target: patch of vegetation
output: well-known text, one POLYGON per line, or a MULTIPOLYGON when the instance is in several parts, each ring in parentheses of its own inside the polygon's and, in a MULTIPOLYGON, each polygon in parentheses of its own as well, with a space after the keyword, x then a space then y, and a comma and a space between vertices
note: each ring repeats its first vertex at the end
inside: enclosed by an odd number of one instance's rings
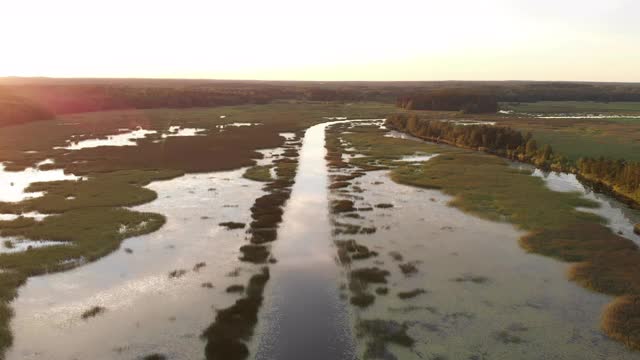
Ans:
POLYGON ((210 289, 214 288, 214 285, 210 282, 205 282, 201 284, 201 287, 210 289))
POLYGON ((387 203, 379 203, 381 204, 376 204, 375 207, 378 208, 385 209, 389 208, 393 208, 394 206, 393 204, 387 203))
POLYGON ((245 288, 244 285, 236 284, 235 284, 227 287, 226 290, 227 293, 232 293, 243 292, 245 288))
POLYGON ((206 266, 206 262, 200 262, 196 264, 195 264, 192 271, 197 272, 201 269, 206 266))
POLYGON ((335 181, 329 185, 329 189, 335 189, 344 188, 350 186, 350 182, 346 181, 335 181))
POLYGON ((379 254, 374 251, 370 251, 366 246, 358 244, 355 240, 337 240, 335 242, 338 248, 339 256, 343 263, 348 263, 352 260, 361 260, 366 259, 377 256, 379 254))
POLYGON ((463 283, 464 282, 471 282, 477 284, 483 284, 489 281, 488 277, 468 274, 465 274, 465 275, 452 279, 452 281, 457 282, 463 283))
POLYGON ((364 292, 359 292, 350 297, 350 302, 351 304, 362 308, 367 307, 374 303, 376 297, 372 295, 364 292))
POLYGON ((229 230, 239 229, 243 229, 246 225, 245 223, 228 221, 230 222, 225 222, 219 223, 219 227, 220 226, 227 228, 229 230))
POLYGON ((166 360, 167 358, 167 356, 163 354, 157 353, 153 353, 155 354, 150 354, 143 357, 142 360, 166 360))
POLYGON ((409 263, 405 263, 399 264, 399 267, 402 273, 407 276, 412 275, 418 272, 418 270, 415 264, 415 262, 407 262, 409 263))
POLYGON ((218 311, 214 322, 205 330, 201 336, 207 342, 205 348, 205 357, 209 360, 216 359, 243 360, 249 357, 249 351, 246 343, 253 334, 253 330, 258 320, 258 311, 262 304, 264 287, 269 279, 269 270, 265 266, 260 273, 252 276, 247 287, 245 297, 239 299, 231 306, 225 309, 218 311))
POLYGON ((176 279, 181 277, 187 274, 187 270, 183 269, 177 269, 170 272, 169 271, 169 275, 168 275, 170 279, 176 279))
POLYGON ((252 244, 248 245, 243 245, 240 249, 242 255, 240 258, 240 260, 248 262, 257 263, 264 263, 269 257, 270 253, 267 247, 263 245, 257 245, 252 244))
POLYGON ((251 180, 263 182, 268 182, 273 180, 270 171, 274 166, 254 166, 247 169, 243 175, 243 177, 251 180))
POLYGON ((387 295, 389 291, 387 287, 377 287, 375 291, 377 295, 387 295))
MULTIPOLYGON (((378 129, 360 129, 344 136, 358 151, 370 156, 370 161, 385 162, 391 153, 396 156, 409 155, 418 151, 441 154, 439 156, 419 165, 396 165, 391 171, 391 178, 398 183, 440 190, 454 198, 449 204, 464 211, 488 220, 512 223, 528 233, 520 239, 520 244, 529 251, 576 263, 569 269, 569 278, 584 286, 607 294, 630 296, 640 292, 640 252, 633 242, 617 235, 603 225, 605 220, 593 214, 577 211, 577 207, 593 208, 597 205, 575 193, 554 192, 548 189, 542 179, 531 176, 529 171, 521 171, 510 167, 506 161, 497 157, 481 153, 413 141, 384 138, 378 129)), ((630 333, 629 328, 614 330, 623 323, 612 321, 606 324, 603 319, 603 329, 614 338, 630 333)), ((631 302, 627 302, 625 308, 636 306, 631 302)), ((475 282, 482 283, 486 279, 478 278, 475 282)))
POLYGON ((408 299, 413 298, 419 295, 424 294, 427 292, 423 289, 413 289, 413 290, 402 292, 400 292, 396 295, 401 299, 408 299))
POLYGON ((396 261, 402 261, 403 259, 403 255, 400 253, 396 251, 391 251, 388 253, 391 258, 396 261))
POLYGON ((374 319, 372 320, 360 320, 357 325, 356 331, 358 337, 364 337, 368 338, 364 355, 364 359, 376 359, 389 358, 389 353, 387 347, 388 343, 406 347, 412 347, 415 341, 407 334, 408 326, 406 323, 401 323, 391 320, 374 319))
POLYGON ((103 313, 106 311, 106 308, 101 306, 95 306, 85 311, 81 314, 81 318, 84 320, 94 317, 103 313))
POLYGON ((349 200, 333 200, 331 203, 331 209, 333 213, 341 213, 355 211, 354 205, 353 201, 349 200))
POLYGON ((351 277, 356 280, 362 283, 368 284, 369 283, 387 283, 386 277, 390 275, 388 271, 380 269, 376 267, 372 267, 370 268, 363 268, 355 269, 351 271, 351 277))
POLYGON ((639 235, 640 235, 640 222, 639 224, 635 224, 634 228, 634 232, 639 235))

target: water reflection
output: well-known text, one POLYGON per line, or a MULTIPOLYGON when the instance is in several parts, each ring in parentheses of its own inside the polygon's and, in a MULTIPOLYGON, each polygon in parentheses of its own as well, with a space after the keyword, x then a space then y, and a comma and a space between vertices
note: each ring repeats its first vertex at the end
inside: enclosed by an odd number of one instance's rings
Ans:
POLYGON ((28 168, 22 171, 6 171, 4 164, 0 163, 0 201, 7 202, 18 202, 26 199, 44 196, 43 192, 27 192, 25 191, 32 183, 67 180, 78 180, 83 178, 70 174, 65 174, 63 169, 45 170, 41 170, 37 168, 28 168))
POLYGON ((230 306, 240 294, 227 294, 225 289, 232 284, 245 284, 255 269, 238 261, 238 250, 246 235, 243 230, 227 230, 217 224, 224 221, 250 222, 250 208, 255 198, 263 194, 262 184, 241 178, 245 168, 233 171, 204 174, 189 174, 176 179, 151 183, 148 187, 160 194, 156 201, 134 208, 138 210, 161 213, 167 216, 167 223, 157 232, 125 240, 119 250, 97 261, 66 272, 30 278, 12 304, 15 314, 11 326, 15 339, 6 359, 135 359, 153 353, 163 353, 170 359, 201 359, 204 353, 204 344, 199 338, 200 332, 210 324, 215 309, 230 306), (104 306, 107 310, 94 318, 83 320, 80 314, 94 306, 104 306), (169 273, 175 270, 186 270, 185 274, 178 278, 170 278, 169 273), (206 263, 205 267, 195 267, 200 262, 206 263))
POLYGON ((278 232, 278 240, 275 244, 272 252, 278 261, 272 268, 272 276, 265 293, 266 302, 260 316, 260 320, 252 349, 256 359, 296 360, 301 359, 352 359, 354 355, 347 306, 339 293, 340 274, 334 260, 335 250, 332 246, 328 213, 327 174, 324 143, 326 123, 311 127, 306 132, 300 154, 298 171, 290 199, 287 203, 282 224, 278 232))

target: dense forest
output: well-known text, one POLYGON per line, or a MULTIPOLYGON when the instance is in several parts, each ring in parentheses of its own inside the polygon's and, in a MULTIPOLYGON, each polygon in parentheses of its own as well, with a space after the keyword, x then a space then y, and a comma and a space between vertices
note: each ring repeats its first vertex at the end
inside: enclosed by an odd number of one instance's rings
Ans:
POLYGON ((539 145, 530 133, 525 134, 512 128, 486 125, 461 126, 452 121, 430 120, 419 119, 416 115, 397 114, 388 118, 386 122, 387 127, 399 130, 424 139, 436 142, 483 151, 516 160, 533 164, 543 169, 568 172, 572 172, 615 193, 621 197, 640 203, 640 163, 621 160, 583 158, 576 163, 570 161, 563 155, 554 153, 549 144, 539 145))
POLYGON ((43 78, 11 78, 0 78, 0 99, 9 96, 11 100, 0 100, 0 126, 15 123, 46 118, 43 113, 60 114, 119 109, 207 107, 244 104, 259 104, 279 100, 352 102, 361 101, 397 102, 404 107, 419 108, 427 106, 438 109, 451 109, 472 112, 494 112, 494 98, 499 102, 532 102, 545 100, 640 101, 640 84, 610 83, 526 82, 511 81, 503 82, 470 82, 458 81, 436 82, 304 82, 282 81, 240 81, 161 79, 65 79, 43 78), (417 99, 415 94, 437 94, 427 100, 423 98, 417 99), (397 100, 413 98, 412 103, 397 100), (470 101, 467 94, 477 94, 470 101))
POLYGON ((0 91, 0 126, 5 125, 10 125, 24 123, 33 121, 44 120, 53 118, 54 114, 42 106, 22 97, 17 96, 0 91))
POLYGON ((461 111, 465 113, 496 113, 498 110, 498 102, 495 94, 489 92, 464 89, 444 89, 433 91, 426 93, 399 97, 396 102, 396 106, 411 110, 432 110, 455 111, 461 111))

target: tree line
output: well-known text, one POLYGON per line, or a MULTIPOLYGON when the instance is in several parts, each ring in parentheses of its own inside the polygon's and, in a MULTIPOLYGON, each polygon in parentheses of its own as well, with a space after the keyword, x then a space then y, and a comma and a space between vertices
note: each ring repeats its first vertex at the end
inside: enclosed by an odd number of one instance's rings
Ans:
POLYGON ((524 134, 520 131, 507 127, 483 125, 462 126, 453 121, 431 120, 419 119, 416 115, 397 114, 387 118, 386 123, 387 127, 399 130, 427 140, 483 151, 511 159, 532 164, 542 169, 575 173, 580 176, 592 182, 596 182, 619 195, 632 199, 636 202, 640 202, 640 163, 622 160, 582 158, 575 162, 571 161, 564 155, 555 153, 549 144, 539 145, 529 132, 524 134))
POLYGON ((465 113, 496 113, 498 110, 498 102, 496 97, 493 93, 468 89, 444 89, 430 92, 399 97, 396 101, 396 106, 410 110, 432 110, 455 111, 461 111, 465 113))

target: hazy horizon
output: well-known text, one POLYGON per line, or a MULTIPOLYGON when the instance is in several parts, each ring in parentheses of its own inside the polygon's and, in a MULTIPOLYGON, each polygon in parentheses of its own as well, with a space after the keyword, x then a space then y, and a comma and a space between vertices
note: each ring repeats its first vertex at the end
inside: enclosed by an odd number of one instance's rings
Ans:
POLYGON ((640 11, 640 3, 628 0, 601 1, 489 0, 482 3, 462 0, 448 2, 416 1, 406 0, 394 3, 353 1, 345 4, 332 0, 319 5, 280 0, 268 3, 253 1, 226 3, 188 1, 179 3, 142 1, 131 4, 121 0, 105 3, 70 0, 55 2, 28 0, 6 5, 0 31, 11 35, 5 40, 0 65, 0 76, 75 78, 141 78, 296 81, 510 81, 640 82, 640 49, 637 45, 640 34, 640 23, 634 18, 640 11))

